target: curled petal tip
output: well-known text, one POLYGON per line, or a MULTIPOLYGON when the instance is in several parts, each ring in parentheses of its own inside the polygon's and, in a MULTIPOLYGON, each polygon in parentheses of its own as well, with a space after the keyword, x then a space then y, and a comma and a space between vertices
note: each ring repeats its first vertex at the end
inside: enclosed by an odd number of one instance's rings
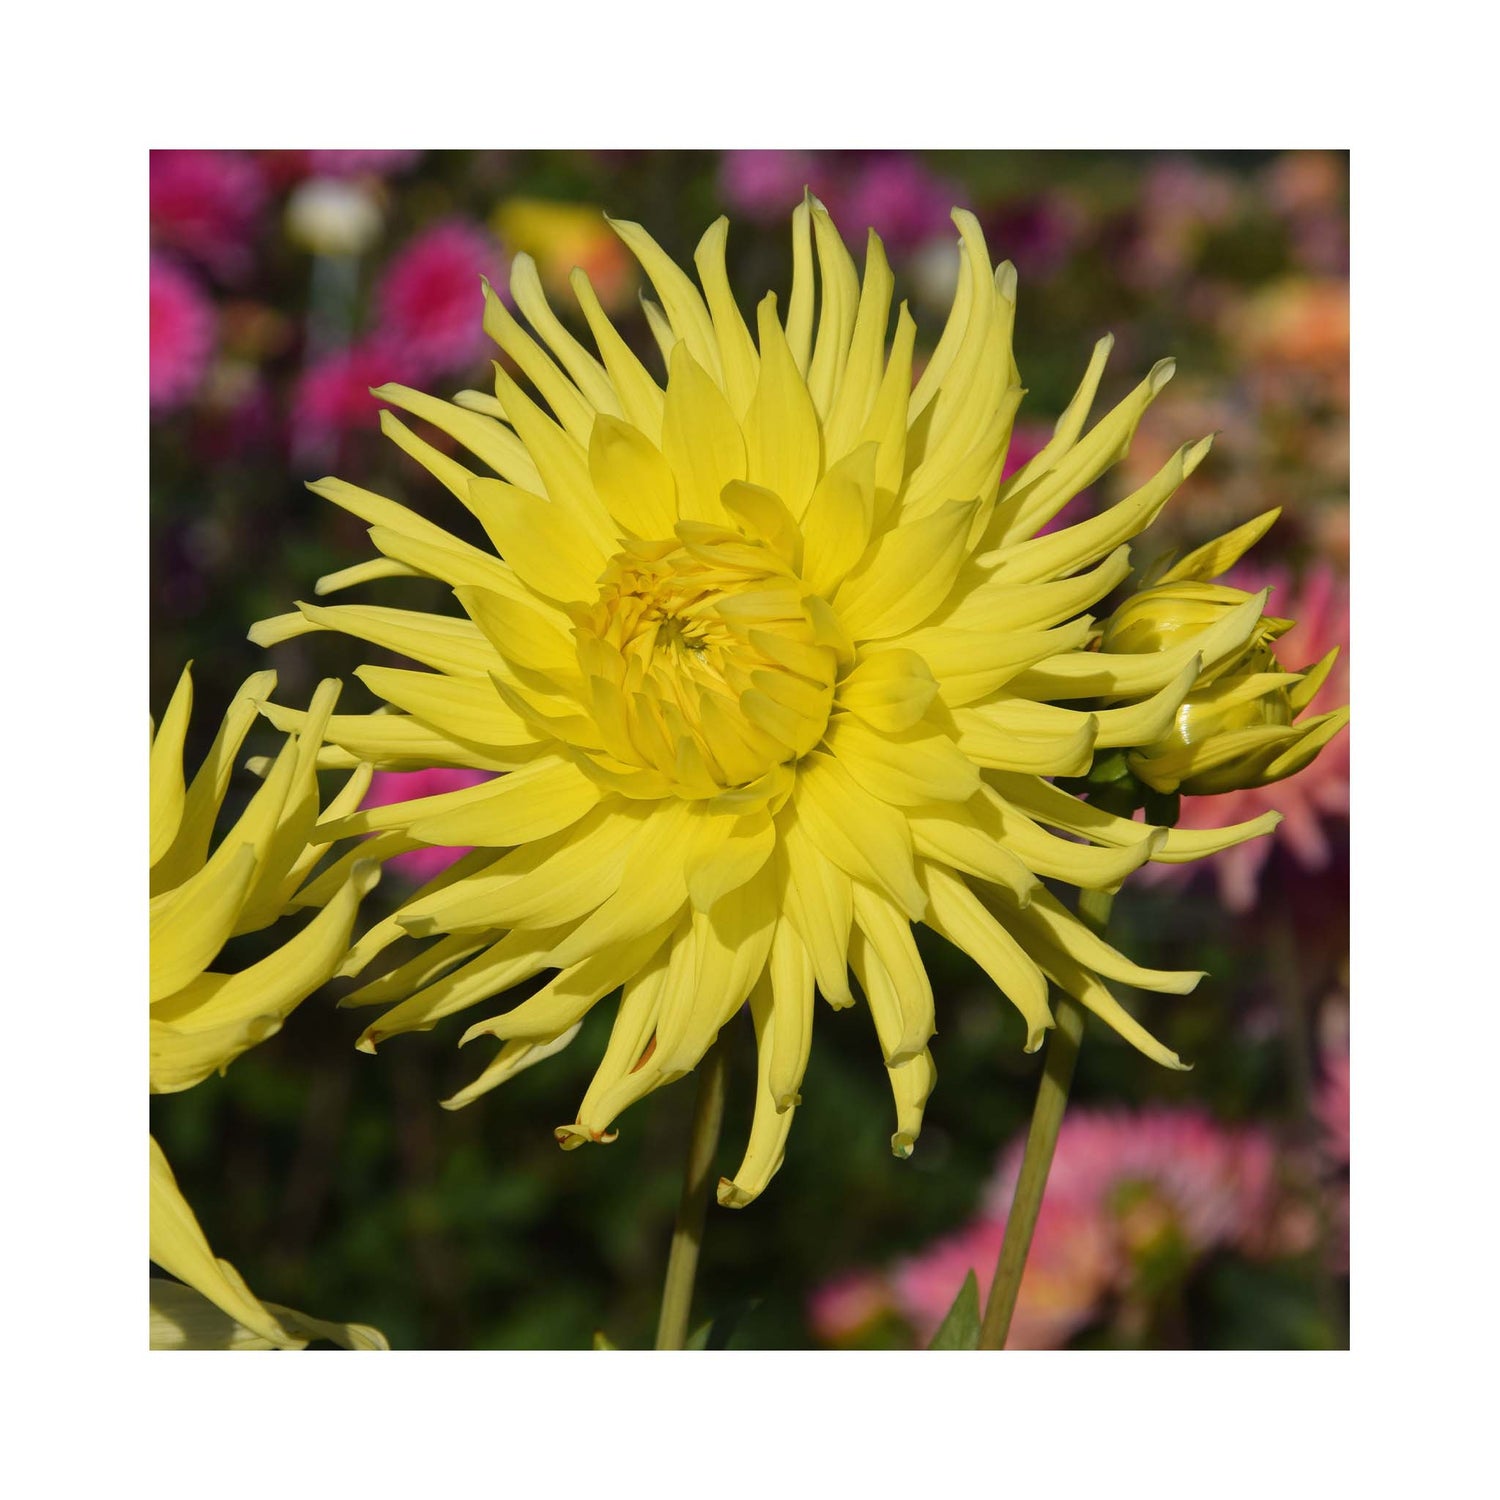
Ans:
POLYGON ((903 1160, 909 1159, 913 1153, 915 1141, 915 1137, 907 1132, 896 1132, 891 1139, 891 1146, 892 1154, 897 1158, 903 1160))

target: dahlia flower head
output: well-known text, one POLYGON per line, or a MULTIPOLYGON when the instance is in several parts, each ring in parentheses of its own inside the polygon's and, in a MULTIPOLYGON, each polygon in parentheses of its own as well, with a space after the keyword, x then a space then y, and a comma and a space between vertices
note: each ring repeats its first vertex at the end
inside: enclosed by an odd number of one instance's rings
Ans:
MULTIPOLYGON (((328 980, 348 947, 359 902, 380 878, 378 863, 353 855, 308 881, 328 846, 308 842, 320 810, 315 769, 321 736, 340 690, 335 680, 321 684, 308 711, 305 732, 289 740, 272 762, 259 764, 265 778, 229 832, 212 849, 214 827, 229 786, 234 759, 257 715, 258 700, 275 688, 274 672, 255 673, 235 695, 201 768, 188 784, 181 761, 193 702, 190 667, 183 673, 150 747, 150 1087, 153 1095, 191 1088, 279 1030, 289 1012, 328 980), (233 973, 210 968, 229 938, 265 929, 296 908, 314 908, 312 919, 260 961, 233 973)), ((258 1300, 229 1262, 216 1259, 155 1138, 151 1140, 150 1259, 182 1283, 151 1278, 152 1347, 299 1348, 318 1337, 365 1349, 387 1347, 381 1334, 362 1325, 329 1323, 258 1300)), ((336 814, 357 807, 370 782, 369 766, 354 774, 327 811, 336 814)))
MULTIPOLYGON (((1117 459, 1175 367, 1163 360, 1109 414, 1086 426, 1112 341, 1103 338, 1045 448, 1002 484, 1007 442, 1023 392, 1011 345, 1017 282, 1009 262, 993 267, 977 220, 956 210, 963 267, 949 318, 914 387, 915 324, 903 303, 887 345, 894 280, 878 236, 869 235, 862 277, 824 207, 809 197, 793 213, 790 297, 764 296, 749 327, 729 288, 722 218, 700 240, 696 284, 638 224, 612 222, 660 298, 643 304, 662 362, 654 374, 612 325, 584 272, 571 281, 596 349, 578 340, 549 305, 530 257, 514 257, 508 303, 486 286, 483 325, 512 364, 495 363, 494 389, 445 400, 394 384, 374 394, 468 450, 463 463, 385 409, 381 427, 479 522, 493 549, 468 544, 411 508, 332 477, 311 488, 366 521, 378 556, 319 582, 319 593, 408 574, 450 585, 456 613, 310 601, 251 628, 260 645, 336 630, 415 664, 358 668, 381 707, 327 720, 320 765, 410 769, 446 766, 505 773, 476 788, 323 820, 318 838, 374 833, 365 854, 390 858, 427 844, 467 844, 474 850, 357 941, 341 972, 355 974, 397 942, 410 953, 343 1003, 393 1005, 361 1034, 366 1051, 548 972, 535 994, 469 1027, 462 1040, 494 1039, 499 1052, 447 1105, 461 1106, 573 1041, 592 1006, 620 992, 608 1045, 576 1115, 555 1131, 564 1147, 609 1140, 628 1105, 690 1071, 747 999, 758 1045, 758 1089, 745 1158, 718 1198, 737 1207, 757 1197, 781 1163, 812 1041, 816 990, 836 1010, 867 1003, 895 1097, 894 1153, 910 1154, 934 1080, 934 999, 911 930, 920 921, 974 957, 1021 1014, 1030 1051, 1053 1023, 1047 984, 1056 983, 1159 1064, 1183 1066, 1116 998, 1107 981, 1182 995, 1203 976, 1142 968, 1084 927, 1042 880, 1111 891, 1147 859, 1190 860, 1270 830, 1275 815, 1211 832, 1147 827, 1076 799, 1047 778, 1086 774, 1098 750, 1148 745, 1166 732, 1202 670, 1241 650, 1258 627, 1261 600, 1250 599, 1183 646, 1101 653, 1091 610, 1130 575, 1129 546, 1209 452, 1208 439, 1184 446, 1139 490, 1082 524, 1039 535, 1050 518, 1117 459)), ((279 728, 304 728, 304 714, 267 704, 279 728)))

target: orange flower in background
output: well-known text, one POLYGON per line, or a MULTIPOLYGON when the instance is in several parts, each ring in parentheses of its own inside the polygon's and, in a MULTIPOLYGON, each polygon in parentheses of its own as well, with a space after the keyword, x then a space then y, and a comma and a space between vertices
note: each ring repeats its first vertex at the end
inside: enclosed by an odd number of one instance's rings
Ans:
POLYGON ((624 243, 610 230, 604 211, 594 204, 562 202, 528 197, 513 197, 502 201, 491 214, 490 225, 512 253, 525 253, 534 258, 543 287, 552 294, 568 295, 572 270, 580 267, 587 275, 602 305, 611 313, 629 306, 639 282, 624 243))

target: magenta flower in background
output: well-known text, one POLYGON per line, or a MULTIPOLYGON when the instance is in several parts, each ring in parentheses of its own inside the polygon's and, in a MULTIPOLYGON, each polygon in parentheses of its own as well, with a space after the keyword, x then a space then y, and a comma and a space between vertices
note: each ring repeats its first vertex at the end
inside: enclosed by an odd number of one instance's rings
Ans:
POLYGON ((212 303, 189 273, 163 257, 152 255, 150 263, 150 350, 149 395, 153 412, 164 412, 187 404, 201 386, 214 351, 216 314, 212 303))
MULTIPOLYGON (((1315 874, 1330 865, 1333 850, 1324 825, 1327 820, 1349 817, 1349 735, 1338 735, 1304 771, 1268 787, 1182 800, 1178 826, 1194 828, 1218 827, 1278 810, 1284 819, 1272 835, 1251 841, 1189 865, 1147 864, 1138 874, 1149 883, 1188 881, 1201 867, 1216 877, 1221 903, 1236 914, 1251 910, 1258 900, 1260 878, 1274 846, 1285 848, 1302 868, 1315 874)), ((1310 570, 1299 591, 1289 590, 1281 573, 1238 568, 1223 581, 1252 593, 1271 584, 1270 613, 1296 619, 1298 625, 1277 643, 1277 655, 1284 665, 1298 669, 1316 662, 1336 645, 1341 652, 1322 689, 1307 710, 1308 715, 1330 711, 1349 702, 1349 584, 1324 562, 1310 570)))
POLYGON ((306 154, 310 170, 316 174, 341 177, 360 175, 384 176, 397 174, 417 164, 424 154, 421 150, 403 149, 367 150, 309 150, 306 154))
POLYGON ((268 197, 260 164, 245 152, 201 150, 163 150, 150 153, 149 210, 152 245, 172 248, 195 261, 220 281, 233 283, 243 278, 251 268, 259 217, 268 197))
MULTIPOLYGON (((450 792, 477 785, 492 778, 488 772, 455 768, 434 768, 409 772, 376 772, 362 804, 366 809, 450 792)), ((386 868, 395 870, 412 883, 420 885, 432 879, 469 851, 467 847, 435 846, 416 850, 396 857, 387 862, 386 868)))
POLYGON ((1023 285, 1030 285, 1051 276, 1064 265, 1077 246, 1088 225, 1088 215, 1075 199, 1060 193, 1051 193, 1005 201, 979 215, 988 240, 1003 256, 1015 263, 1023 285))
POLYGON ((464 219, 449 219, 434 224, 413 236, 387 264, 376 291, 379 336, 402 350, 416 378, 463 369, 479 360, 489 344, 479 320, 483 305, 480 277, 487 277, 497 289, 503 286, 504 257, 498 243, 481 227, 464 219))
POLYGON ((813 152, 793 150, 732 150, 724 152, 720 165, 719 188, 725 203, 736 213, 752 221, 780 224, 800 200, 807 187, 832 207, 837 177, 828 163, 813 152))
POLYGON ((873 153, 842 183, 829 207, 847 233, 874 228, 889 252, 904 252, 932 239, 947 239, 957 236, 950 216, 953 208, 966 202, 965 190, 932 172, 918 157, 903 153, 873 153))
MULTIPOLYGON (((298 377, 292 403, 293 449, 300 461, 335 455, 345 435, 362 430, 377 430, 379 405, 370 390, 393 380, 402 380, 402 351, 383 339, 369 339, 312 360, 298 377)), ((413 370, 405 373, 417 379, 413 370)))

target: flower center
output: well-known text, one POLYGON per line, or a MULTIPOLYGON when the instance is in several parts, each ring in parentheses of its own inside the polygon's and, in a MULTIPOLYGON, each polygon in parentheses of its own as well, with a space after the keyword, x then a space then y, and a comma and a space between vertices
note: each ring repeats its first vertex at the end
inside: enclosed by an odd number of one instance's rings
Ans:
POLYGON ((684 522, 673 539, 628 542, 601 574, 597 601, 575 611, 575 638, 587 706, 604 748, 593 757, 600 769, 617 775, 631 768, 657 773, 650 782, 687 797, 707 797, 750 785, 811 750, 824 735, 837 669, 837 652, 808 606, 808 591, 785 558, 770 546, 733 530, 684 522))

